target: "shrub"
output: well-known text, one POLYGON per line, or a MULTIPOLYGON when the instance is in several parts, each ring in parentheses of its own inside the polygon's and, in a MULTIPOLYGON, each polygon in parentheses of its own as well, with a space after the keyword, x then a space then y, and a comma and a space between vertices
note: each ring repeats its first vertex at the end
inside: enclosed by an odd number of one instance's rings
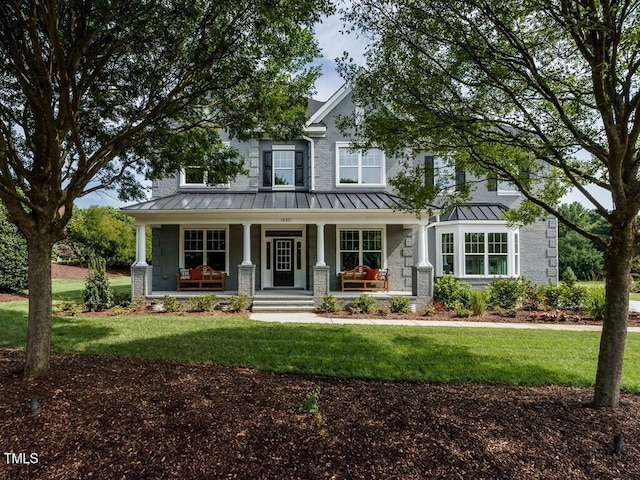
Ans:
POLYGON ((115 316, 123 315, 124 314, 130 311, 129 310, 129 309, 124 307, 120 305, 115 305, 111 310, 111 314, 115 316))
POLYGON ((90 258, 90 271, 85 284, 85 289, 83 293, 84 304, 88 311, 99 311, 110 308, 113 303, 113 294, 108 279, 106 268, 106 263, 104 259, 100 257, 92 255, 90 258))
POLYGON ((535 311, 544 309, 546 305, 546 301, 544 292, 544 288, 538 286, 531 281, 525 280, 524 283, 524 292, 522 301, 522 305, 524 309, 531 311, 535 311))
POLYGON ((373 312, 377 302, 374 298, 366 294, 362 294, 353 302, 352 307, 356 312, 361 313, 369 313, 373 312))
POLYGON ((235 312, 242 311, 247 309, 249 304, 248 296, 245 293, 240 295, 234 295, 230 298, 229 307, 230 310, 235 312))
POLYGON ((468 308, 470 304, 470 299, 471 287, 468 285, 456 279, 451 275, 444 275, 435 282, 434 289, 434 302, 442 303, 445 307, 450 309, 455 307, 458 303, 468 308))
POLYGON ((560 298, 559 307, 563 309, 576 310, 580 309, 584 302, 587 294, 587 288, 578 285, 574 285, 570 287, 565 284, 559 286, 560 298))
POLYGON ((473 315, 478 316, 483 314, 486 310, 486 296, 485 292, 479 289, 472 289, 470 297, 470 305, 473 315))
POLYGON ((128 292, 121 292, 115 293, 114 291, 113 296, 113 305, 118 306, 125 307, 129 307, 131 303, 131 294, 128 292))
POLYGON ((344 308, 342 304, 334 295, 330 294, 326 294, 322 296, 322 300, 320 305, 317 310, 321 312, 334 313, 340 311, 344 308))
POLYGON ((462 306, 459 306, 455 308, 456 315, 457 317, 466 318, 471 316, 472 315, 472 311, 462 306))
POLYGON ((18 292, 24 290, 28 287, 28 277, 27 248, 26 241, 15 225, 6 220, 6 209, 0 201, 0 258, 2 258, 2 262, 0 262, 0 292, 18 292))
POLYGON ((402 296, 392 296, 389 301, 389 310, 394 313, 399 313, 401 314, 410 312, 409 302, 409 298, 402 296))
POLYGON ((503 278, 499 279, 494 279, 489 285, 487 289, 488 295, 488 303, 493 308, 499 307, 503 309, 515 309, 521 303, 525 288, 524 282, 517 278, 503 278))
POLYGON ((562 274, 561 280, 566 286, 571 288, 572 287, 577 283, 577 278, 571 267, 567 267, 562 274))
POLYGON ((59 311, 68 313, 70 316, 75 317, 83 312, 83 306, 74 301, 65 301, 58 306, 56 310, 59 311))
POLYGON ((559 308, 561 301, 562 291, 561 293, 560 287, 552 285, 544 285, 539 288, 539 293, 543 296, 546 307, 550 309, 554 309, 559 308))
POLYGON ((585 310, 597 320, 604 320, 606 301, 605 289, 601 287, 597 288, 589 288, 586 294, 583 305, 585 310))
POLYGON ((129 304, 129 309, 132 311, 138 311, 146 309, 147 303, 146 298, 143 296, 139 296, 132 298, 129 304))
POLYGON ((180 311, 182 307, 175 297, 174 297, 170 295, 164 295, 162 304, 165 311, 170 312, 176 312, 180 311))
POLYGON ((189 298, 187 301, 189 308, 194 311, 203 312, 213 311, 218 304, 217 294, 212 293, 211 294, 201 295, 189 298))

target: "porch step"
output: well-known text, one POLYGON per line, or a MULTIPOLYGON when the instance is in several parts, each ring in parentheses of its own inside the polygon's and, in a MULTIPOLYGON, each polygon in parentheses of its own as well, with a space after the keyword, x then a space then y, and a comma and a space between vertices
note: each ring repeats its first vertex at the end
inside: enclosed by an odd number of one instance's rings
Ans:
POLYGON ((315 308, 313 298, 287 297, 263 297, 255 296, 253 302, 252 311, 257 313, 259 312, 268 313, 279 312, 287 313, 294 312, 314 312, 315 308))

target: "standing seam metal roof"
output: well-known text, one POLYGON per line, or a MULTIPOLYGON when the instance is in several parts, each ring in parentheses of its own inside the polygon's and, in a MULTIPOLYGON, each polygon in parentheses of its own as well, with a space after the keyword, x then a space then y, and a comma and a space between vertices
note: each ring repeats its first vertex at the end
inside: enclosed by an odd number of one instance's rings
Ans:
POLYGON ((312 209, 351 210, 355 209, 372 210, 389 210, 400 207, 401 201, 399 197, 385 192, 285 192, 271 191, 269 192, 226 192, 222 193, 204 192, 182 192, 169 196, 158 198, 122 208, 127 212, 146 211, 171 211, 238 210, 301 209, 312 209))

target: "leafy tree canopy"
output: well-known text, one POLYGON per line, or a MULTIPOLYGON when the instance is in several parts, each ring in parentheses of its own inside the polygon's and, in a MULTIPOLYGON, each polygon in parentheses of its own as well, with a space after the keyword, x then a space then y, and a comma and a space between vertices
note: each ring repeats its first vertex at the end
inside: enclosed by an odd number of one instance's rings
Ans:
MULTIPOLYGON (((348 122, 355 130, 355 139, 364 146, 376 143, 391 152, 414 158, 417 151, 450 156, 454 162, 481 178, 489 173, 514 184, 526 198, 510 219, 528 223, 549 213, 557 216, 561 222, 603 247, 607 277, 607 310, 604 322, 594 401, 598 405, 617 405, 627 325, 629 273, 633 257, 640 252, 640 240, 636 220, 640 205, 639 156, 640 112, 640 3, 634 0, 569 1, 563 0, 353 0, 344 17, 370 40, 364 69, 344 59, 343 74, 354 85, 355 99, 363 106, 362 114, 348 122), (559 201, 570 187, 578 189, 592 202, 596 212, 611 226, 609 237, 585 229, 560 213, 559 201), (613 209, 608 211, 585 187, 590 184, 598 185, 612 197, 613 209)), ((406 189, 399 180, 394 183, 406 202, 406 209, 419 214, 437 201, 438 189, 422 187, 415 181, 406 189)), ((402 179, 423 178, 421 167, 409 164, 402 179)))

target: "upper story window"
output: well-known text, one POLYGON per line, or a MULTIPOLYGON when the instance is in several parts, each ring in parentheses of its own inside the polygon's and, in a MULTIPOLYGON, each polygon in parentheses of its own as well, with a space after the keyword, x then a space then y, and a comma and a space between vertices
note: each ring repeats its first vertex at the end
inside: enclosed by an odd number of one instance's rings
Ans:
MULTIPOLYGON (((187 166, 180 173, 180 187, 200 187, 223 188, 228 188, 230 183, 225 183, 213 185, 208 185, 208 172, 203 167, 187 166)), ((230 142, 223 142, 226 148, 230 147, 230 142)))
POLYGON ((432 187, 442 194, 452 193, 456 190, 460 189, 466 183, 466 175, 464 171, 457 168, 451 159, 440 157, 436 157, 432 155, 425 155, 425 185, 432 187))
POLYGON ((265 151, 263 154, 263 186, 270 187, 274 189, 293 189, 298 186, 304 186, 304 155, 302 151, 296 151, 294 145, 274 145, 271 151, 265 151))
POLYGON ((337 185, 385 185, 385 156, 383 151, 379 149, 370 149, 365 151, 353 150, 349 147, 349 142, 336 142, 336 149, 337 166, 336 181, 337 185))

